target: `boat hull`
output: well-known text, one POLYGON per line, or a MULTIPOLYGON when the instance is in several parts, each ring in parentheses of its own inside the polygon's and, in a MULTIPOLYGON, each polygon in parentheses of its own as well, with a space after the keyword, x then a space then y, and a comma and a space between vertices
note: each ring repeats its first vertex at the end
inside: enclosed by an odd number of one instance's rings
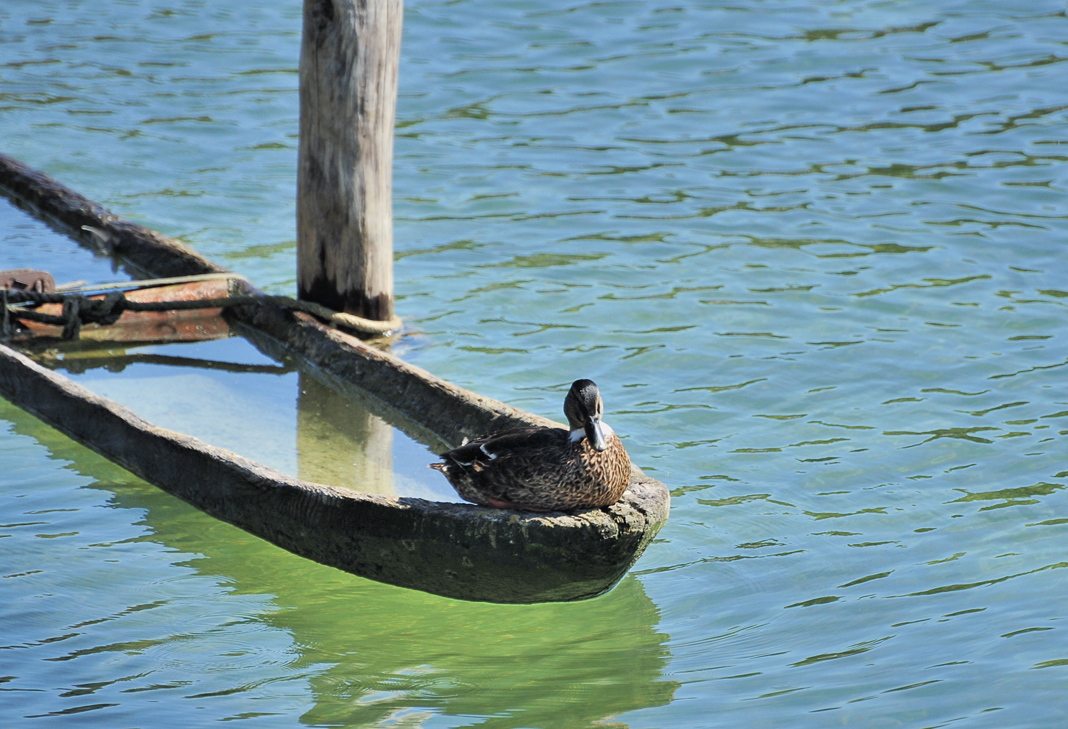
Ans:
POLYGON ((187 435, 156 427, 122 406, 96 394, 0 344, 0 395, 137 475, 210 514, 303 557, 373 580, 461 599, 510 603, 579 600, 610 590, 642 552, 667 516, 661 485, 637 471, 626 499, 611 507, 566 514, 537 514, 363 493, 301 481, 187 435))

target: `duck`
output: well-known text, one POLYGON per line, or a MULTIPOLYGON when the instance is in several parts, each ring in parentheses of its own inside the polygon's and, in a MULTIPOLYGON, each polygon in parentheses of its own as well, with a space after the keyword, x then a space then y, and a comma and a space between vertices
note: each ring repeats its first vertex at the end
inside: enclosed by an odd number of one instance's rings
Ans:
POLYGON ((444 474, 462 499, 482 506, 529 511, 567 511, 608 506, 618 501, 629 486, 631 470, 630 458, 618 436, 603 419, 604 406, 597 385, 588 378, 574 381, 565 399, 563 409, 569 425, 568 431, 557 427, 531 427, 484 435, 440 455, 442 462, 428 465, 444 474))

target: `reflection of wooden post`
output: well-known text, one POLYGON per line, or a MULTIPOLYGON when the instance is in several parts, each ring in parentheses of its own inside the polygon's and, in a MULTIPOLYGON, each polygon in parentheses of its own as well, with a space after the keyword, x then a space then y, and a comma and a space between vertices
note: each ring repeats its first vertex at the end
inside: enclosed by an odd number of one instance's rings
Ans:
POLYGON ((402 0, 304 0, 303 32, 300 63, 300 130, 298 172, 297 221, 299 297, 365 318, 386 321, 393 316, 392 233, 392 163, 399 55, 403 9, 402 0))
POLYGON ((327 387, 313 377, 300 373, 297 406, 298 410, 297 435, 298 477, 303 480, 347 488, 368 493, 393 494, 392 441, 392 427, 380 418, 327 387))

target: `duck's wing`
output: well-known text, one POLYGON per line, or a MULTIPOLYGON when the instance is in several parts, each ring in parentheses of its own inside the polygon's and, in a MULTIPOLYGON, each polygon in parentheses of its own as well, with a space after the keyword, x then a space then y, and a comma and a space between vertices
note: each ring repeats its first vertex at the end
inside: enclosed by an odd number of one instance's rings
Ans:
POLYGON ((537 459, 540 454, 557 450, 567 441, 567 431, 563 429, 549 428, 524 428, 481 437, 440 455, 445 462, 452 462, 463 467, 474 467, 478 463, 478 470, 496 465, 502 466, 507 462, 528 458, 537 459), (502 459, 500 463, 495 463, 498 459, 502 459))

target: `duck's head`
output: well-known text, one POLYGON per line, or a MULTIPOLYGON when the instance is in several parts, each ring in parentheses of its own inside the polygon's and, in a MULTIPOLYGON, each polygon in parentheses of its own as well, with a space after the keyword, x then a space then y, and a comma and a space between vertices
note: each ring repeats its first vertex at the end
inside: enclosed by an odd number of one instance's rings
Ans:
POLYGON ((581 379, 574 382, 564 402, 564 412, 569 424, 572 440, 579 440, 585 436, 593 448, 600 452, 607 448, 606 430, 611 433, 607 425, 602 423, 603 403, 596 384, 589 379, 581 379))

